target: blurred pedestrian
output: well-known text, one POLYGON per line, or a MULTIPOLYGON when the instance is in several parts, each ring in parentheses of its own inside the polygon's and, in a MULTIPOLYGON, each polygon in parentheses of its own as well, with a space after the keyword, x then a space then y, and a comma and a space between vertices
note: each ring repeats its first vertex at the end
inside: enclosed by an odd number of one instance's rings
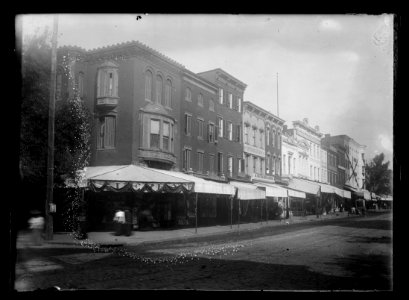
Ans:
POLYGON ((28 221, 30 230, 31 230, 31 234, 32 244, 38 246, 42 245, 42 235, 44 227, 44 219, 41 214, 41 212, 37 210, 33 210, 32 212, 31 210, 31 217, 28 221))
POLYGON ((121 235, 123 231, 123 224, 125 224, 125 212, 121 210, 118 209, 115 214, 114 218, 115 228, 115 234, 117 235, 121 235))

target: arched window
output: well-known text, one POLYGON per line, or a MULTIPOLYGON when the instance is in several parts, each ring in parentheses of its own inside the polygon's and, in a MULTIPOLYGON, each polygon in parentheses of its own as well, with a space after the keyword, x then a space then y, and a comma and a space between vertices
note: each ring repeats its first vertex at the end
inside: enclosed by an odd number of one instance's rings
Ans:
POLYGON ((204 95, 200 94, 198 96, 198 105, 202 107, 203 107, 203 96, 204 95))
POLYGON ((153 76, 151 71, 147 70, 145 73, 145 99, 151 101, 152 101, 152 82, 153 76))
POLYGON ((166 82, 165 93, 165 106, 170 107, 172 107, 172 83, 168 78, 166 82))
POLYGON ((188 86, 185 91, 185 100, 187 101, 191 101, 191 94, 192 96, 191 90, 188 86))
POLYGON ((214 108, 215 104, 213 99, 210 99, 209 102, 209 110, 211 111, 215 111, 215 106, 214 108))
POLYGON ((162 101, 163 84, 163 80, 161 76, 159 74, 156 79, 156 102, 159 104, 163 104, 162 101))

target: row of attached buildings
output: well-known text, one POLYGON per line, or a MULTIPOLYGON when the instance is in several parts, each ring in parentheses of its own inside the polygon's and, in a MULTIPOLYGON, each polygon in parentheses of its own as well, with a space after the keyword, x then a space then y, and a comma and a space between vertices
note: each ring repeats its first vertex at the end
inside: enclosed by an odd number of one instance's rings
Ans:
POLYGON ((92 230, 110 226, 115 209, 126 209, 134 228, 182 225, 224 223, 269 219, 282 215, 289 216, 296 213, 316 213, 318 208, 323 213, 351 205, 354 199, 366 199, 364 147, 346 135, 335 136, 323 135, 317 126, 311 128, 307 119, 294 121, 290 130, 283 119, 249 101, 244 101, 245 83, 220 68, 199 73, 194 73, 181 64, 137 41, 88 50, 73 46, 65 46, 58 49, 56 101, 61 103, 72 97, 80 97, 93 116, 90 164, 85 174, 87 203, 86 214, 92 230))

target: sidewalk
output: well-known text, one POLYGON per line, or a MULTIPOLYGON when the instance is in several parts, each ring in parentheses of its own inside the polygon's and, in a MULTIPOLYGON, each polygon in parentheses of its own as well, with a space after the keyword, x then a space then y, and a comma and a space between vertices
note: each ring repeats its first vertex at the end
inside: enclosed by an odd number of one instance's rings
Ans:
MULTIPOLYGON (((134 231, 131 236, 116 236, 111 232, 88 232, 88 239, 82 240, 76 240, 71 233, 53 233, 53 240, 46 241, 38 248, 51 246, 55 247, 66 247, 67 245, 76 246, 82 243, 92 243, 110 246, 134 246, 143 243, 148 243, 175 240, 192 237, 200 237, 242 231, 256 230, 262 228, 280 226, 284 226, 297 223, 319 221, 331 219, 348 218, 347 212, 334 214, 322 215, 318 218, 314 215, 309 215, 304 217, 298 216, 294 216, 289 219, 277 220, 272 220, 255 223, 238 224, 219 226, 198 227, 195 234, 195 228, 189 228, 170 230, 134 231)), ((17 242, 17 248, 28 241, 29 238, 27 233, 21 233, 17 242)), ((350 215, 349 218, 358 217, 350 215)))

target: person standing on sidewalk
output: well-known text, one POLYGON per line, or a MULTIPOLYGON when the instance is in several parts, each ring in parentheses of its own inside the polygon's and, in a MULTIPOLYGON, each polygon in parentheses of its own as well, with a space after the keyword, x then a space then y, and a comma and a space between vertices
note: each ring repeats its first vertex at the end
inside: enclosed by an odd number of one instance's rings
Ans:
POLYGON ((115 233, 116 235, 120 235, 123 233, 123 229, 125 222, 125 212, 121 210, 117 210, 114 217, 115 229, 115 233))
POLYGON ((31 229, 32 244, 36 246, 40 246, 42 243, 42 235, 44 227, 44 219, 41 215, 41 213, 37 210, 33 210, 35 211, 31 211, 32 217, 28 220, 30 231, 31 229))

